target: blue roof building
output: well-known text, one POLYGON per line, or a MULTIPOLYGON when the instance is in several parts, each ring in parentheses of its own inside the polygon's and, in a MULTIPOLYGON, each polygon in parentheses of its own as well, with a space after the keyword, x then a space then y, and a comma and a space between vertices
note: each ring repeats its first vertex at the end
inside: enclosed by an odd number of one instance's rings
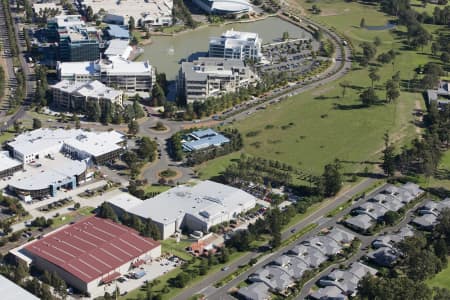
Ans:
POLYGON ((190 152, 207 148, 213 146, 218 147, 231 141, 228 138, 222 135, 211 129, 206 129, 204 130, 200 130, 194 131, 188 135, 187 140, 182 142, 183 151, 190 152))
POLYGON ((122 26, 110 24, 108 27, 107 32, 110 37, 114 39, 127 39, 127 41, 130 37, 130 34, 128 29, 124 26, 122 26))

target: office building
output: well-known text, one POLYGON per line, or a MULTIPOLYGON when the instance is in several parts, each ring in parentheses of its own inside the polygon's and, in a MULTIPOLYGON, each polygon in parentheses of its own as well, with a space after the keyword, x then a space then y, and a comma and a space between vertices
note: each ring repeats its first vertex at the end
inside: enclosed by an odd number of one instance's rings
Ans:
POLYGON ((204 11, 209 14, 222 15, 238 15, 247 14, 252 12, 252 7, 248 0, 194 0, 193 2, 200 8, 204 11))
POLYGON ((194 131, 187 135, 187 136, 182 142, 182 147, 184 151, 189 152, 205 149, 211 147, 219 147, 231 141, 228 138, 219 133, 211 129, 206 129, 204 130, 200 130, 194 131))
POLYGON ((247 211, 253 208, 256 204, 256 198, 253 196, 239 189, 221 184, 211 181, 203 181, 194 186, 177 186, 152 198, 142 201, 132 198, 109 199, 108 201, 119 214, 126 212, 131 215, 135 215, 145 220, 150 218, 160 229, 163 240, 167 238, 184 227, 191 231, 197 231, 207 232, 210 227, 236 218, 239 214, 247 211))
POLYGON ((95 61, 75 62, 68 62, 58 63, 57 68, 58 78, 61 80, 67 80, 71 82, 99 80, 104 84, 119 90, 123 90, 129 92, 136 92, 141 91, 146 92, 150 92, 155 81, 155 69, 150 65, 148 61, 135 62, 129 61, 120 56, 111 56, 110 58, 95 61))
POLYGON ((1 178, 13 175, 16 172, 22 169, 23 169, 23 164, 22 162, 11 157, 10 156, 8 151, 0 151, 0 178, 1 178))
POLYGON ((212 57, 226 58, 231 59, 250 60, 259 61, 262 57, 261 48, 262 40, 257 33, 233 31, 235 30, 228 30, 219 37, 214 37, 209 40, 209 56, 212 57))
POLYGON ((186 99, 187 103, 191 103, 195 101, 203 101, 211 97, 215 97, 232 92, 236 92, 239 88, 248 86, 255 83, 257 76, 242 60, 236 59, 230 59, 206 57, 202 57, 195 61, 191 62, 183 62, 177 80, 177 86, 180 96, 186 99))
POLYGON ((49 40, 58 43, 59 47, 59 60, 65 62, 74 62, 99 59, 100 55, 100 50, 99 50, 101 39, 100 32, 94 27, 87 27, 80 15, 63 15, 61 16, 57 16, 49 20, 47 24, 49 40))
POLYGON ((53 98, 53 103, 59 108, 66 110, 86 110, 87 104, 90 102, 95 103, 102 107, 107 103, 111 105, 118 105, 122 106, 123 96, 123 92, 106 86, 100 82, 96 80, 88 82, 71 82, 66 80, 62 80, 51 87, 53 98))
POLYGON ((77 0, 82 6, 87 7, 91 6, 96 13, 101 9, 105 10, 107 13, 103 19, 104 23, 116 24, 121 25, 128 24, 130 17, 132 17, 135 21, 135 26, 140 27, 146 26, 151 27, 168 26, 172 25, 173 0, 128 0, 125 2, 113 0, 77 0))

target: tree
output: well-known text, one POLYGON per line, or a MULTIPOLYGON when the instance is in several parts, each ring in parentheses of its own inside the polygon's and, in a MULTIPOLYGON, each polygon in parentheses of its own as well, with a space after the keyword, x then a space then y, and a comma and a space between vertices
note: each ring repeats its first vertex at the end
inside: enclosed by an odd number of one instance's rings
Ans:
POLYGON ((361 18, 360 23, 360 28, 365 28, 365 19, 363 18, 361 18))
POLYGON ((283 32, 282 39, 284 41, 288 40, 289 38, 289 33, 290 32, 287 31, 283 32))
POLYGON ((395 157, 394 150, 395 150, 394 146, 390 143, 389 139, 389 135, 386 131, 384 138, 385 147, 383 151, 383 162, 382 166, 385 173, 389 177, 394 175, 395 169, 395 157))
POLYGON ((385 85, 386 91, 386 99, 388 103, 389 103, 396 100, 400 95, 400 90, 397 82, 391 79, 386 82, 386 87, 385 85))
POLYGON ((322 176, 324 188, 324 195, 327 197, 333 196, 337 194, 341 188, 342 184, 342 177, 340 173, 340 165, 339 161, 336 160, 335 162, 331 164, 327 164, 324 168, 324 172, 322 176))
POLYGON ((21 260, 19 260, 17 265, 15 269, 14 276, 14 282, 20 285, 25 278, 29 275, 29 271, 28 267, 25 262, 24 262, 21 260))
POLYGON ((360 44, 361 49, 362 47, 363 53, 363 58, 364 58, 368 61, 372 60, 375 56, 377 51, 376 52, 376 48, 373 43, 364 42, 360 44))
POLYGON ((164 106, 166 99, 165 93, 163 89, 159 84, 160 83, 156 82, 153 87, 152 90, 152 106, 164 106))
POLYGON ((42 127, 42 123, 40 119, 36 118, 33 118, 33 129, 38 129, 42 127))
POLYGON ((374 39, 374 44, 377 48, 378 47, 382 44, 381 37, 380 39, 377 35, 374 39))
POLYGON ((128 23, 129 29, 131 31, 133 31, 134 30, 136 25, 135 20, 133 16, 130 16, 128 23))
POLYGON ((93 21, 93 17, 94 15, 93 10, 91 6, 88 6, 86 12, 86 20, 89 22, 93 21))
POLYGON ((400 217, 400 216, 397 212, 391 211, 387 211, 383 217, 383 218, 385 222, 388 226, 393 226, 397 221, 400 217))
POLYGON ((78 116, 75 112, 73 115, 73 120, 75 123, 75 127, 76 129, 80 129, 81 127, 80 121, 78 116))
POLYGON ((157 147, 157 145, 155 141, 150 139, 149 137, 143 137, 139 142, 139 146, 137 152, 140 158, 146 161, 153 161, 155 158, 155 154, 157 147))
POLYGON ((441 60, 445 63, 449 63, 450 61, 450 54, 447 52, 442 52, 441 56, 440 57, 441 60))
POLYGON ((133 136, 137 134, 139 130, 139 125, 137 121, 135 120, 131 120, 128 125, 128 133, 133 136))
POLYGON ((98 217, 99 217, 112 220, 115 222, 118 222, 118 218, 116 214, 110 204, 106 202, 103 202, 98 209, 98 214, 97 212, 98 217))
POLYGON ((364 106, 370 106, 378 102, 378 98, 376 94, 374 89, 371 87, 369 87, 360 94, 360 99, 364 106))
POLYGON ((378 73, 378 69, 376 68, 370 68, 369 71, 369 77, 371 80, 372 89, 374 86, 374 82, 378 82, 380 79, 380 77, 378 73))
POLYGON ((177 276, 171 280, 171 284, 175 287, 179 288, 183 288, 186 286, 189 281, 189 280, 191 277, 189 274, 184 271, 180 273, 177 276))

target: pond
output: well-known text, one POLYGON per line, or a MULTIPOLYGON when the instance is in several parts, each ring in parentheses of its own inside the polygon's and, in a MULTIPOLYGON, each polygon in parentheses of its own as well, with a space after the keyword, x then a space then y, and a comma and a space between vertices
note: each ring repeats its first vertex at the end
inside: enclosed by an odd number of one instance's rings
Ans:
POLYGON ((393 22, 389 22, 384 25, 378 26, 365 26, 364 28, 370 31, 391 30, 390 29, 396 28, 396 24, 393 22))
POLYGON ((175 36, 152 36, 152 44, 144 46, 144 53, 140 56, 138 60, 149 60, 150 64, 156 67, 159 72, 165 72, 168 80, 174 80, 179 70, 181 60, 192 60, 202 56, 207 56, 209 37, 219 36, 227 30, 232 29, 239 31, 257 32, 263 40, 263 44, 273 42, 281 39, 283 32, 287 31, 290 38, 310 38, 310 34, 298 27, 277 17, 271 17, 263 20, 246 23, 238 23, 219 26, 211 26, 205 27, 179 34, 175 36))

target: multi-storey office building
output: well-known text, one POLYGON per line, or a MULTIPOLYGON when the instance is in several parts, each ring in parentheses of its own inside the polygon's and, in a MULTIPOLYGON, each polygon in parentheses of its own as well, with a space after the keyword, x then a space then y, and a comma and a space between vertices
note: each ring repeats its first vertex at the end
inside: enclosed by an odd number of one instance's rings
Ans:
POLYGON ((200 58, 193 62, 183 62, 178 77, 178 91, 180 95, 185 98, 188 103, 196 101, 202 101, 210 97, 216 97, 229 92, 236 92, 239 88, 244 87, 255 82, 257 76, 242 60, 236 59, 210 58, 200 58))
POLYGON ((216 57, 234 59, 246 60, 246 59, 258 61, 261 59, 262 55, 261 50, 262 40, 257 33, 245 32, 241 32, 232 30, 228 30, 220 36, 211 38, 209 42, 209 57, 216 57))

